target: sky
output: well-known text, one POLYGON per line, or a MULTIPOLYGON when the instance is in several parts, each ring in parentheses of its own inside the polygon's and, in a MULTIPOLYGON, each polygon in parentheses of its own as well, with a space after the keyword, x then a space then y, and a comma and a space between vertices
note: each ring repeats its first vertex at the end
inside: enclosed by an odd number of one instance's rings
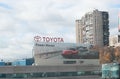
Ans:
POLYGON ((78 19, 79 19, 87 12, 94 11, 92 10, 97 9, 101 11, 108 11, 109 13, 109 19, 110 35, 114 35, 118 34, 118 16, 120 9, 120 0, 0 0, 0 54, 1 52, 0 59, 11 61, 9 60, 16 59, 27 58, 32 57, 32 50, 34 43, 34 39, 33 41, 34 36, 38 35, 40 36, 59 37, 60 37, 64 38, 64 42, 71 43, 75 43, 76 41, 75 24, 75 20, 78 19))

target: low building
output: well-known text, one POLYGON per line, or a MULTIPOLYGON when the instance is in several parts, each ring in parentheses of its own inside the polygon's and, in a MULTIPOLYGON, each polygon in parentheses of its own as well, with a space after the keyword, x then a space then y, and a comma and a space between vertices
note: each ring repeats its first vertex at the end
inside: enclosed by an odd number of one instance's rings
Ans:
POLYGON ((84 66, 76 65, 77 66, 70 65, 62 66, 64 65, 60 66, 6 66, 0 67, 0 79, 14 79, 12 78, 17 79, 89 79, 87 78, 92 79, 101 79, 101 74, 100 69, 102 68, 98 65, 82 65, 84 66))
POLYGON ((113 46, 120 46, 120 35, 112 35, 114 36, 110 36, 109 41, 110 44, 108 45, 113 46))
POLYGON ((12 62, 12 66, 23 66, 32 65, 34 63, 34 59, 32 58, 28 58, 26 59, 22 59, 16 60, 12 62))
POLYGON ((120 78, 120 74, 119 76, 120 72, 119 73, 120 69, 120 65, 116 63, 105 63, 107 64, 102 64, 102 78, 105 79, 119 79, 120 78))
POLYGON ((4 61, 0 61, 0 66, 5 66, 5 62, 4 61))
POLYGON ((35 65, 45 65, 52 66, 67 65, 65 64, 70 65, 68 64, 72 65, 70 64, 75 65, 91 65, 89 64, 94 65, 99 65, 99 56, 96 51, 96 53, 94 53, 89 51, 89 46, 91 46, 87 44, 83 44, 69 43, 47 43, 39 42, 35 42, 33 49, 34 57, 35 61, 35 65), (65 50, 68 51, 69 54, 65 54, 68 56, 63 56, 63 54, 65 50), (77 53, 73 53, 74 51, 78 51, 77 53))

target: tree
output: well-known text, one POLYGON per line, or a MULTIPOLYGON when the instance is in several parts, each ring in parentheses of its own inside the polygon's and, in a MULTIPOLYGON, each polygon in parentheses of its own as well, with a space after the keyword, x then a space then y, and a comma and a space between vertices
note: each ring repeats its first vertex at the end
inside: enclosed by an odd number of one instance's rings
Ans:
POLYGON ((120 47, 119 46, 115 48, 115 53, 114 51, 115 57, 115 58, 117 61, 120 60, 120 47))
POLYGON ((114 58, 114 48, 113 47, 109 47, 105 46, 105 47, 100 49, 99 52, 100 62, 101 64, 105 63, 109 63, 113 62, 114 58))

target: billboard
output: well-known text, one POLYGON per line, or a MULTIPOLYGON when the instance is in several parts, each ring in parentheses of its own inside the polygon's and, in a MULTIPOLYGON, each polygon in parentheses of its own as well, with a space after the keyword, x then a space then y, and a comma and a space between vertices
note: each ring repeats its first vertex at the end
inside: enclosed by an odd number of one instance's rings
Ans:
POLYGON ((99 55, 98 51, 91 50, 89 49, 89 45, 82 44, 70 43, 52 43, 40 42, 36 42, 34 45, 34 54, 38 56, 39 54, 39 58, 44 59, 50 59, 54 58, 59 59, 99 59, 99 55))
POLYGON ((73 65, 86 64, 98 64, 99 55, 97 51, 91 50, 89 49, 91 45, 87 44, 83 44, 69 43, 64 43, 64 42, 63 38, 55 37, 47 37, 45 38, 41 37, 39 41, 38 38, 34 43, 33 49, 33 53, 35 62, 35 65, 58 65, 73 64, 71 65, 75 64, 73 65), (91 59, 93 60, 90 60, 91 59))

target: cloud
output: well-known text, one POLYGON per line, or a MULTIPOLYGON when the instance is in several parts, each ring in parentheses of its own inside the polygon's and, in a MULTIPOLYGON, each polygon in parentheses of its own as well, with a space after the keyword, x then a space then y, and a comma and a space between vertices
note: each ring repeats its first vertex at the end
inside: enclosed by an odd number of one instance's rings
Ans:
POLYGON ((85 13, 94 10, 92 9, 97 9, 103 11, 108 11, 110 15, 110 31, 111 33, 109 34, 117 34, 117 17, 119 10, 120 1, 110 0, 102 0, 104 1, 98 0, 73 0, 28 0, 30 1, 26 0, 1 0, 0 3, 0 28, 0 48, 1 56, 10 58, 20 58, 28 56, 30 57, 32 53, 33 42, 33 38, 35 35, 50 36, 63 37, 65 41, 66 42, 75 43, 76 39, 75 32, 75 21, 76 19, 80 19, 85 13))
POLYGON ((7 9, 11 9, 13 8, 7 5, 8 4, 2 3, 0 2, 0 7, 7 9))

